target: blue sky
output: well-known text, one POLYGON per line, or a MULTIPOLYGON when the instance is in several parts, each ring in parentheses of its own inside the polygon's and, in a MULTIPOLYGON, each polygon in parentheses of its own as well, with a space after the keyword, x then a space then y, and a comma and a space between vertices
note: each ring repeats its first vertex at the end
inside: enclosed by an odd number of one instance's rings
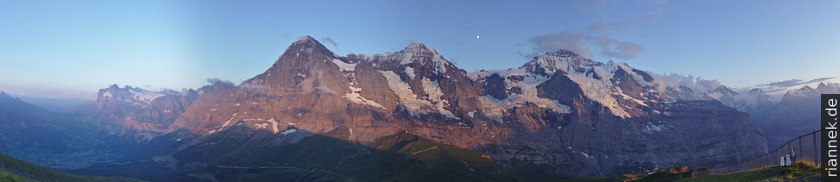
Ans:
POLYGON ((677 1, 673 0, 621 1, 376 1, 353 2, 335 1, 280 2, 272 1, 151 1, 0 1, 0 89, 13 94, 30 96, 91 98, 97 89, 113 84, 137 86, 150 89, 171 88, 195 88, 205 84, 206 78, 218 78, 238 83, 266 70, 298 36, 311 35, 341 56, 351 53, 380 54, 397 51, 414 41, 422 42, 434 48, 446 58, 467 71, 519 67, 535 55, 561 48, 574 50, 602 62, 610 60, 625 62, 637 68, 657 73, 681 73, 719 80, 724 85, 740 87, 793 79, 805 80, 839 76, 840 59, 840 1, 677 1))

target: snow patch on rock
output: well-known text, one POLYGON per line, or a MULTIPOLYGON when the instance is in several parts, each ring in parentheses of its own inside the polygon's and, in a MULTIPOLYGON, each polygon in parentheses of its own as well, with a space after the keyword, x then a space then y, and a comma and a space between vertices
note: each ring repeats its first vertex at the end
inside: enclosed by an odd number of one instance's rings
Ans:
POLYGON ((256 123, 258 124, 254 124, 257 129, 260 129, 265 128, 270 124, 266 123, 256 123))
POLYGON ((293 128, 291 129, 286 130, 280 133, 283 135, 287 135, 298 131, 299 130, 293 128))
POLYGON ((488 72, 483 72, 471 75, 475 77, 490 75, 496 73, 506 78, 509 76, 520 76, 524 77, 522 81, 515 81, 508 79, 505 80, 508 90, 512 88, 517 87, 522 90, 522 94, 513 94, 502 100, 500 100, 488 95, 478 98, 485 107, 485 116, 489 117, 497 121, 502 122, 503 120, 503 113, 509 109, 527 103, 533 103, 540 107, 548 108, 556 112, 563 113, 568 113, 571 111, 571 107, 560 103, 556 100, 544 98, 538 96, 538 91, 536 87, 549 79, 549 77, 532 74, 527 74, 524 69, 508 69, 508 70, 488 72))
POLYGON ((663 131, 663 129, 667 129, 670 128, 669 126, 665 124, 661 121, 656 121, 656 123, 650 122, 645 123, 645 124, 643 127, 642 132, 649 134, 653 134, 654 133, 663 131))
POLYGON ((427 95, 427 99, 434 105, 438 112, 450 118, 458 119, 454 114, 444 108, 449 106, 448 101, 441 98, 444 94, 438 85, 438 81, 432 81, 427 78, 423 78, 421 81, 425 92, 427 95))
POLYGON ((416 75, 415 76, 414 69, 412 67, 406 66, 404 72, 408 75, 410 79, 414 79, 416 75))
POLYGON ((104 98, 112 98, 113 96, 113 94, 109 91, 107 91, 103 93, 102 96, 104 98))
POLYGON ((583 73, 571 72, 567 76, 573 81, 579 85, 587 97, 596 101, 608 108, 617 116, 625 118, 630 116, 621 106, 615 98, 614 95, 622 95, 614 89, 612 89, 612 84, 609 78, 612 78, 618 67, 612 62, 605 65, 595 66, 584 68, 583 73), (602 79, 593 78, 595 76, 584 74, 589 71, 592 71, 602 79))
POLYGON ((364 97, 360 94, 362 88, 358 88, 350 86, 349 88, 351 91, 350 93, 346 93, 344 96, 347 100, 358 104, 371 106, 380 108, 385 109, 385 107, 378 103, 372 100, 370 100, 364 97))
POLYGON ((430 86, 423 89, 430 95, 428 98, 436 98, 436 104, 432 104, 429 100, 421 99, 417 99, 417 95, 415 95, 408 84, 404 82, 397 74, 391 71, 379 71, 388 81, 388 85, 398 97, 399 103, 405 107, 409 111, 412 116, 418 116, 421 114, 425 114, 433 112, 438 112, 448 117, 457 118, 450 112, 444 109, 443 110, 444 105, 449 103, 444 103, 445 100, 440 100, 442 93, 437 85, 425 82, 424 85, 429 84, 434 85, 434 87, 430 86))
MULTIPOLYGON (((156 92, 147 91, 138 89, 137 90, 133 89, 129 89, 128 91, 133 95, 133 99, 141 103, 134 103, 137 104, 143 104, 145 105, 150 103, 155 99, 164 96, 164 94, 156 92)), ((111 92, 106 92, 109 93, 111 92)))
POLYGON ((342 61, 339 59, 332 59, 332 62, 338 66, 340 71, 344 71, 351 72, 355 70, 355 68, 356 64, 352 64, 346 63, 342 61))

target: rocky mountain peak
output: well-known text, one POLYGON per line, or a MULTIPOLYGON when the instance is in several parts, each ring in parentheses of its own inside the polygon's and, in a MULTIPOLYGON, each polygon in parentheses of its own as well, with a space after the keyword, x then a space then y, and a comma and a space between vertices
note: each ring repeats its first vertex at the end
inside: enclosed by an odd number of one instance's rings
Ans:
POLYGON ((312 37, 308 35, 300 37, 293 42, 293 44, 321 44, 317 40, 312 37))
POLYGON ((840 93, 840 83, 826 83, 822 82, 817 86, 816 90, 820 92, 821 93, 840 93))
MULTIPOLYGON (((438 77, 447 73, 447 70, 451 71, 458 70, 458 68, 438 54, 436 50, 424 44, 417 42, 413 42, 402 50, 398 52, 390 54, 381 59, 377 59, 373 61, 375 67, 385 70, 391 70, 400 73, 407 73, 407 75, 415 75, 419 77, 437 75, 433 77, 438 77), (407 72, 403 71, 407 69, 409 70, 407 72)), ((409 76, 413 78, 415 76, 409 76)))
POLYGON ((422 43, 418 42, 412 42, 403 50, 406 51, 414 53, 430 53, 437 54, 436 50, 422 43))
MULTIPOLYGON (((275 88, 280 87, 286 89, 292 89, 305 80, 314 78, 321 79, 320 75, 331 71, 330 67, 335 64, 334 62, 340 57, 335 54, 318 41, 309 36, 304 36, 299 38, 289 46, 281 56, 275 62, 270 68, 263 73, 242 83, 247 87, 259 85, 263 85, 275 88)), ((311 81, 307 81, 305 85, 308 89, 311 81)), ((332 71, 331 74, 337 74, 332 71)))
POLYGON ((316 52, 322 53, 335 57, 339 57, 333 53, 328 49, 321 43, 310 36, 304 36, 299 38, 289 46, 283 56, 289 55, 289 53, 294 53, 296 57, 302 55, 307 57, 311 55, 316 52))
POLYGON ((100 104, 104 104, 110 102, 120 102, 129 103, 133 105, 141 106, 145 106, 149 104, 154 100, 159 97, 167 95, 180 95, 177 91, 170 90, 162 91, 149 91, 138 87, 126 86, 122 88, 115 84, 104 89, 101 89, 98 91, 96 103, 100 104))
POLYGON ((782 98, 782 100, 787 100, 792 99, 796 97, 807 97, 812 96, 819 95, 819 92, 815 89, 811 87, 806 85, 799 89, 790 90, 785 93, 782 98))
POLYGON ((545 54, 551 54, 562 57, 581 57, 580 55, 572 51, 563 49, 560 49, 554 52, 550 52, 545 54))
POLYGON ((724 96, 733 96, 738 95, 738 92, 735 91, 725 86, 721 85, 716 88, 710 91, 714 93, 714 92, 722 94, 724 96))
POLYGON ((402 57, 399 64, 404 65, 416 62, 421 65, 427 65, 434 66, 438 69, 444 69, 441 71, 445 72, 445 66, 452 64, 436 52, 436 50, 422 43, 416 42, 412 42, 403 50, 397 53, 402 57))
POLYGON ((590 59, 583 57, 576 53, 572 51, 562 49, 557 51, 545 53, 544 55, 536 57, 531 61, 520 67, 525 69, 533 73, 552 73, 558 71, 570 72, 582 67, 593 66, 598 66, 603 65, 603 63, 594 61, 590 59))
POLYGON ((752 89, 747 93, 750 95, 766 95, 766 94, 762 89, 758 88, 754 88, 752 89))

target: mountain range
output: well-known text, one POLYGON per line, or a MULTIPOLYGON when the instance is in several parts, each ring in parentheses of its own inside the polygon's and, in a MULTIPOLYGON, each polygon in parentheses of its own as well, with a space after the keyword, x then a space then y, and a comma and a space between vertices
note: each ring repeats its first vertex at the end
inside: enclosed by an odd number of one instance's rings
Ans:
MULTIPOLYGON (((838 84, 822 84, 816 89, 790 91, 778 102, 760 90, 739 92, 722 85, 705 91, 696 91, 687 86, 666 84, 663 76, 634 68, 625 63, 594 61, 571 51, 561 50, 540 55, 518 68, 466 72, 448 61, 434 49, 421 43, 411 43, 404 50, 386 55, 336 55, 315 39, 305 36, 292 43, 269 69, 237 85, 217 80, 197 90, 148 91, 138 88, 113 86, 99 91, 96 100, 67 115, 81 128, 52 133, 74 136, 86 130, 87 137, 116 139, 85 145, 84 136, 76 141, 61 142, 73 146, 89 146, 90 151, 111 151, 117 156, 106 158, 82 157, 87 163, 62 168, 75 173, 90 175, 118 175, 156 181, 227 181, 276 179, 299 180, 385 180, 389 181, 434 180, 528 181, 581 176, 612 176, 678 166, 705 168, 725 166, 764 154, 779 135, 765 137, 772 126, 797 125, 811 120, 803 117, 801 123, 782 122, 790 118, 771 116, 796 103, 807 105, 816 93, 840 91, 838 84), (374 174, 361 174, 362 171, 380 171, 374 174), (115 145, 127 151, 111 150, 115 145)), ((39 108, 30 108, 23 111, 0 109, 4 131, 19 131, 31 122, 61 128, 54 120, 40 118, 61 113, 20 115, 39 108)), ((39 164, 60 168, 67 165, 41 161, 25 154, 31 144, 3 145, 0 152, 39 164)), ((22 138, 0 134, 0 140, 19 141, 36 140, 34 135, 21 134, 22 138)), ((28 105, 4 94, 1 100, 10 105, 28 105)))

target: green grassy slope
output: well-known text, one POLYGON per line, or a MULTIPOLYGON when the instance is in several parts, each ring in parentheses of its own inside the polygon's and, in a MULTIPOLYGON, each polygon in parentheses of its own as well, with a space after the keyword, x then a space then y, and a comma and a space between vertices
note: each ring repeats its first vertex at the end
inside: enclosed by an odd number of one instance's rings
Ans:
POLYGON ((0 154, 0 169, 4 170, 4 174, 10 173, 15 175, 11 175, 27 180, 16 180, 19 181, 30 181, 33 179, 41 181, 49 180, 50 181, 89 181, 88 178, 56 170, 41 166, 38 166, 24 161, 0 154))
POLYGON ((679 181, 690 182, 715 182, 738 181, 820 181, 820 169, 810 163, 800 163, 793 167, 783 167, 777 166, 748 171, 738 173, 723 175, 712 175, 703 177, 695 178, 682 179, 679 181))
POLYGON ((17 159, 1 154, 0 155, 0 182, 15 181, 142 181, 134 179, 119 177, 89 176, 81 176, 72 174, 41 166, 36 165, 17 159))
POLYGON ((793 167, 785 167, 775 166, 752 170, 729 174, 717 175, 711 175, 700 177, 691 177, 692 171, 684 172, 669 171, 668 169, 658 171, 651 174, 636 175, 630 174, 614 177, 603 177, 575 178, 560 180, 566 182, 616 182, 627 181, 650 182, 664 182, 669 181, 692 182, 733 182, 756 181, 796 181, 815 182, 820 181, 819 169, 811 163, 801 162, 793 167))

